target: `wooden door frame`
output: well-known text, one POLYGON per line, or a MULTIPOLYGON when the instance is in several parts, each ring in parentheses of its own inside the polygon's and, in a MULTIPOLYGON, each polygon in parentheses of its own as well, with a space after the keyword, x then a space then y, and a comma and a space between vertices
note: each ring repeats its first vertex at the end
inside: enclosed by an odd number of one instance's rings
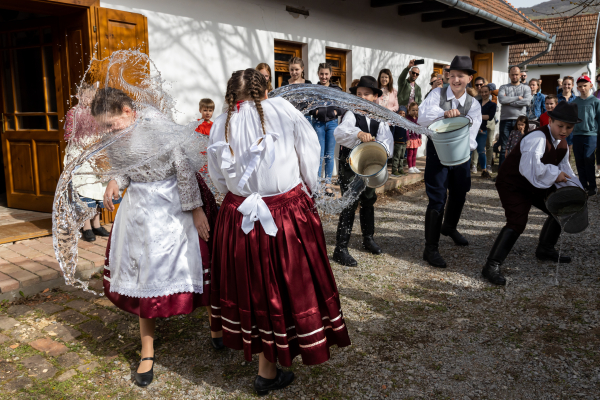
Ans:
POLYGON ((342 86, 343 91, 347 91, 347 57, 348 51, 344 49, 330 48, 326 46, 326 53, 325 60, 329 59, 331 60, 338 59, 340 67, 336 67, 332 66, 332 76, 340 77, 341 88, 342 86))
MULTIPOLYGON (((283 54, 289 54, 293 57, 297 57, 302 58, 302 43, 293 42, 281 40, 274 40, 274 54, 278 53, 283 54)), ((277 73, 288 73, 289 69, 289 64, 284 61, 278 61, 274 59, 274 69, 273 73, 274 75, 272 79, 273 81, 274 88, 280 87, 282 83, 277 81, 277 73)))

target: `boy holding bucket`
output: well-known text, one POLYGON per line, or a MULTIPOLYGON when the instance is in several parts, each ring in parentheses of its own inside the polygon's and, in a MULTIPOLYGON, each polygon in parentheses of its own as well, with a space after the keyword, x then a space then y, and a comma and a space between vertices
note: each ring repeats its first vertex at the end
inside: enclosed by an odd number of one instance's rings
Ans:
MULTIPOLYGON (((425 178, 426 190, 429 200, 425 220, 425 236, 426 242, 423 258, 432 266, 445 269, 446 263, 440 254, 438 248, 440 234, 451 237, 456 245, 463 246, 468 245, 468 241, 456 230, 468 192, 471 186, 470 159, 459 165, 449 167, 442 164, 432 141, 427 140, 427 160, 425 170, 425 178)), ((480 103, 466 92, 467 85, 471 82, 476 71, 472 69, 472 62, 469 56, 456 56, 449 67, 450 71, 449 84, 448 88, 435 88, 419 107, 418 125, 428 126, 438 119, 465 116, 469 117, 472 121, 468 134, 469 147, 471 152, 477 148, 476 139, 482 120, 480 103)))
MULTIPOLYGON (((525 230, 531 205, 549 214, 545 202, 546 197, 555 190, 555 184, 580 185, 573 172, 569 162, 569 151, 566 139, 572 132, 575 124, 580 123, 577 104, 561 101, 553 111, 549 111, 550 124, 524 135, 499 169, 496 185, 502 205, 505 211, 507 222, 500 232, 490 252, 482 273, 487 280, 496 285, 506 285, 506 280, 500 271, 500 267, 520 235, 525 230)), ((538 259, 569 264, 571 258, 558 253, 555 247, 561 232, 561 226, 552 215, 549 215, 542 228, 535 254, 538 259)))
MULTIPOLYGON (((342 194, 347 190, 355 175, 347 161, 349 155, 353 148, 361 143, 377 140, 383 144, 386 149, 389 158, 394 147, 394 140, 390 128, 387 124, 376 121, 355 113, 348 111, 344 114, 341 124, 334 131, 335 142, 340 145, 338 171, 338 180, 342 194)), ((333 260, 342 265, 349 266, 356 266, 358 262, 348 253, 348 244, 350 239, 354 221, 356 209, 360 201, 360 221, 363 238, 363 248, 374 254, 381 254, 381 249, 375 242, 373 238, 374 232, 374 204, 377 199, 375 189, 367 187, 355 202, 341 212, 339 219, 336 240, 336 247, 333 254, 333 260)), ((362 76, 357 86, 350 88, 350 92, 366 100, 375 102, 382 93, 375 78, 370 76, 362 76)))

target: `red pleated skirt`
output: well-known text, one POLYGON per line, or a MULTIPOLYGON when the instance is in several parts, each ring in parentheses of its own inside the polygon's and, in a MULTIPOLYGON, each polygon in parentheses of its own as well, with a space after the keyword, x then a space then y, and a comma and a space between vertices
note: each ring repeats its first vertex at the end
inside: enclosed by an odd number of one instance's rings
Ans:
POLYGON ((338 291, 328 258, 323 228, 312 199, 299 186, 289 192, 276 196, 263 198, 271 212, 278 230, 276 237, 266 235, 259 221, 255 223, 254 229, 247 235, 241 229, 243 215, 237 209, 246 198, 228 193, 218 213, 213 236, 211 302, 213 331, 223 330, 223 341, 226 346, 238 350, 244 350, 245 359, 250 361, 253 354, 264 352, 265 357, 270 361, 289 367, 296 355, 301 355, 303 364, 312 365, 323 363, 330 358, 329 346, 336 345, 343 347, 350 345, 350 340, 341 309, 338 291))

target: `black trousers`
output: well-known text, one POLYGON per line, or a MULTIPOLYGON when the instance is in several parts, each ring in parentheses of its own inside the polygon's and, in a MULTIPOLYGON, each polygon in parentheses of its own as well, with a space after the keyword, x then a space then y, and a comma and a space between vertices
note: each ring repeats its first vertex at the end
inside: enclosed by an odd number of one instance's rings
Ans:
POLYGON ((425 176, 426 192, 429 199, 428 210, 434 209, 443 214, 448 195, 457 204, 464 204, 466 198, 466 194, 470 191, 471 183, 470 160, 460 165, 450 167, 442 165, 432 141, 428 139, 427 146, 427 156, 425 172, 425 176))
MULTIPOLYGON (((375 189, 367 187, 360 195, 357 200, 341 212, 338 226, 338 230, 343 229, 347 229, 349 233, 352 229, 355 213, 359 203, 361 206, 360 214, 361 224, 361 228, 363 236, 372 236, 374 233, 374 205, 377 199, 375 189)), ((350 184, 356 176, 345 159, 339 159, 338 168, 338 180, 342 194, 346 192, 350 184)))

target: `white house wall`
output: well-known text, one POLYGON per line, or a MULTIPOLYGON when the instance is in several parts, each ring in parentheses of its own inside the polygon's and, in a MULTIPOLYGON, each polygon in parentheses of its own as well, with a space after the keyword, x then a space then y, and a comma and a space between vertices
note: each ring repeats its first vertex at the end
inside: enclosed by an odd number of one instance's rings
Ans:
MULTIPOLYGON (((442 29, 439 22, 423 24, 419 16, 401 17, 396 14, 397 7, 370 9, 368 1, 293 1, 293 7, 305 7, 311 13, 308 17, 293 15, 285 11, 286 2, 281 0, 256 0, 251 2, 238 0, 207 1, 203 0, 119 0, 118 4, 102 2, 100 6, 143 14, 148 18, 149 53, 165 78, 172 83, 172 92, 177 100, 180 123, 198 117, 197 103, 201 97, 210 97, 216 102, 218 115, 222 107, 226 83, 233 70, 256 66, 260 62, 274 63, 274 40, 279 39, 303 43, 307 78, 317 82, 317 65, 324 60, 325 48, 330 47, 348 50, 348 80, 367 74, 376 75, 381 68, 389 68, 396 79, 411 58, 425 58, 418 82, 426 92, 434 62, 447 63, 457 54, 469 55, 471 50, 478 51, 477 43, 471 34, 460 35, 457 28, 442 29)), ((494 81, 498 84, 507 83, 508 47, 489 46, 481 52, 494 52, 494 81)))
POLYGON ((591 75, 587 68, 589 68, 588 64, 575 64, 577 65, 554 66, 550 66, 536 67, 528 66, 528 79, 536 78, 539 79, 543 75, 553 75, 558 74, 561 78, 565 76, 571 76, 576 79, 580 76, 585 72, 594 80, 595 74, 594 68, 591 71, 591 75))

